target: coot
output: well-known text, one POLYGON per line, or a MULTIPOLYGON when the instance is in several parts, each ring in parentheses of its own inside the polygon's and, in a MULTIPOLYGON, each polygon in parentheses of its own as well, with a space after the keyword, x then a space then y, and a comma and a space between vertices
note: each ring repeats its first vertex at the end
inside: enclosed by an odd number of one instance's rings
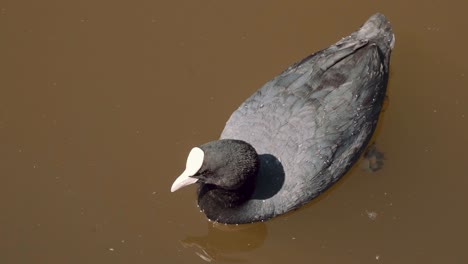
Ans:
POLYGON ((293 65, 267 83, 243 103, 230 117, 219 140, 212 141, 192 149, 188 156, 186 170, 176 179, 171 188, 172 192, 192 183, 198 183, 198 205, 210 220, 228 224, 240 224, 266 220, 300 207, 323 192, 343 176, 361 155, 375 129, 386 91, 388 77, 390 56, 394 43, 394 36, 389 23, 384 15, 377 13, 369 18, 360 29, 329 47, 311 55, 293 65))

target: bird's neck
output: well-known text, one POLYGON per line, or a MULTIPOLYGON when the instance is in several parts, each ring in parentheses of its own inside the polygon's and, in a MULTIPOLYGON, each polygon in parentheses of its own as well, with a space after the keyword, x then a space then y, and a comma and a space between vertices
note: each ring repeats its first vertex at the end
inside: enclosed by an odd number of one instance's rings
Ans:
POLYGON ((256 180, 252 179, 247 181, 240 187, 234 190, 227 190, 211 184, 200 184, 198 191, 198 198, 199 206, 203 209, 204 206, 215 205, 218 207, 229 208, 237 207, 244 203, 251 198, 254 191, 255 185, 255 181, 256 180))

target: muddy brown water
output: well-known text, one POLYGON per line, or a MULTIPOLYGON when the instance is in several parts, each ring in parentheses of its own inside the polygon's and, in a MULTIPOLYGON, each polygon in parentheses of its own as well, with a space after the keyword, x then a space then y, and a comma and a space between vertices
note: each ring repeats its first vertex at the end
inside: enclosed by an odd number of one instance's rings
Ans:
POLYGON ((462 1, 206 1, 134 1, 126 3, 111 1, 47 1, 0 1, 0 263, 370 263, 467 263, 466 245, 468 214, 466 209, 468 176, 468 71, 467 4, 462 1), (196 207, 194 186, 172 194, 168 191, 172 182, 183 170, 187 154, 191 147, 217 138, 230 114, 254 91, 293 62, 331 44, 353 31, 377 10, 384 13, 393 24, 397 44, 392 56, 388 106, 381 119, 375 143, 385 156, 384 167, 373 174, 356 166, 334 187, 302 209, 268 222, 239 227, 224 227, 208 222, 196 207))

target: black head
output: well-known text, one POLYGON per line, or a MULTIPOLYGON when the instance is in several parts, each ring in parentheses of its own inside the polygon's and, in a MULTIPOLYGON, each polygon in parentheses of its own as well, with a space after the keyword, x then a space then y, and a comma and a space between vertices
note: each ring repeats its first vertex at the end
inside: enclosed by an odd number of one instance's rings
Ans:
POLYGON ((192 149, 187 160, 187 168, 176 180, 172 186, 171 191, 173 192, 185 186, 196 182, 209 185, 213 185, 213 188, 218 188, 227 191, 232 191, 241 190, 247 184, 252 185, 257 174, 259 166, 259 158, 254 148, 245 141, 228 139, 213 141, 192 149))

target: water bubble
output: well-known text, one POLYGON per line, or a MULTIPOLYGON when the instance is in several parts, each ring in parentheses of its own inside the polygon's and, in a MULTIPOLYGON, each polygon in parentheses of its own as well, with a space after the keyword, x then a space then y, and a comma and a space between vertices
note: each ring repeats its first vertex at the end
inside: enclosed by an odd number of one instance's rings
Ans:
POLYGON ((366 213, 369 219, 373 221, 376 220, 376 219, 378 215, 378 213, 374 211, 370 211, 366 210, 366 213))

